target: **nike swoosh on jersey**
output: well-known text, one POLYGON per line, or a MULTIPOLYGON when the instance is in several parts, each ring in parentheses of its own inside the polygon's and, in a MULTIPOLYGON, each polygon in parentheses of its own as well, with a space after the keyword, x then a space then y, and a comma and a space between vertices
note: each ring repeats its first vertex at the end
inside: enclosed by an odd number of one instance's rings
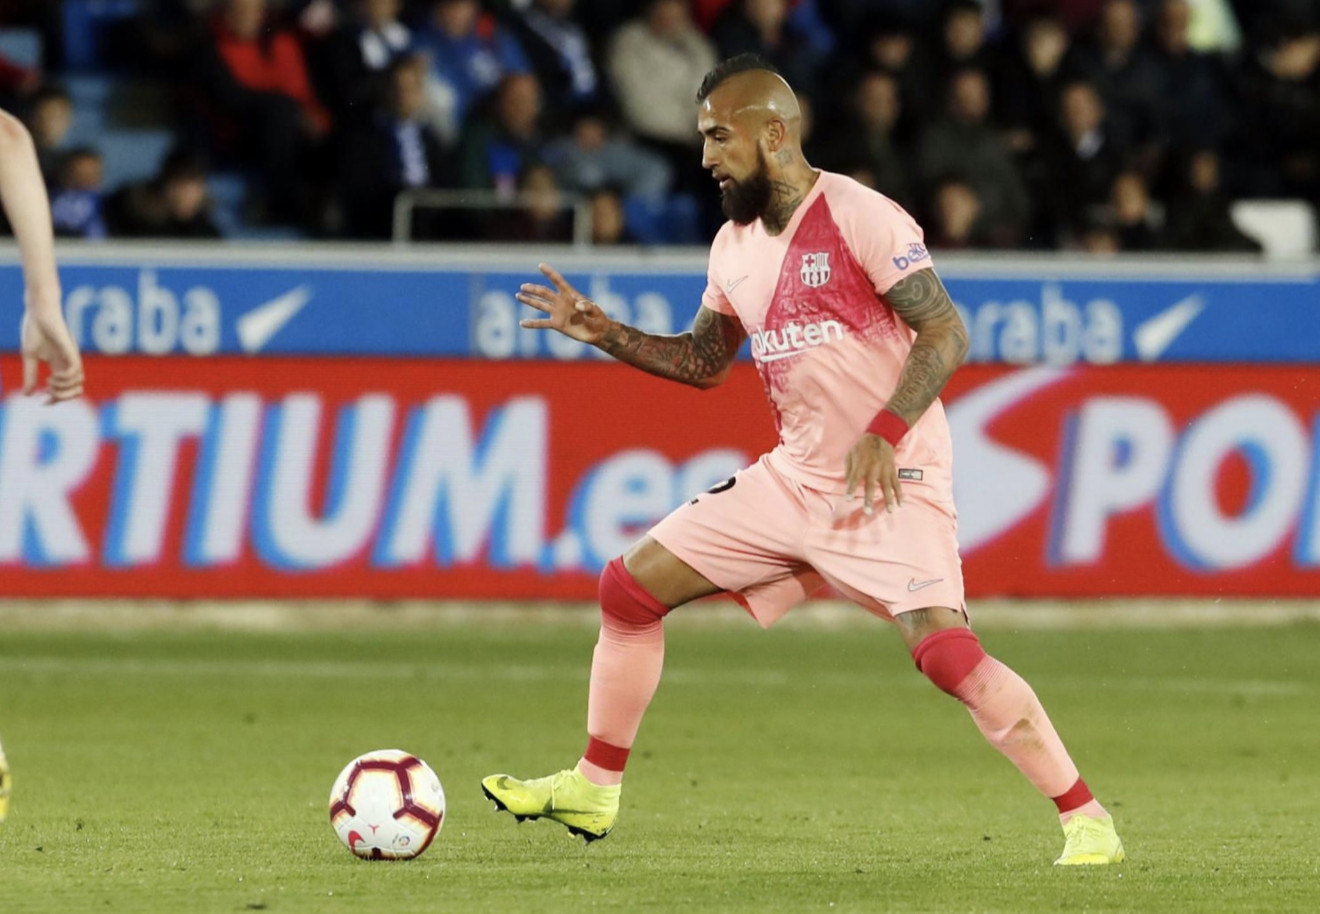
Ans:
POLYGON ((726 281, 726 294, 730 293, 741 283, 748 278, 748 274, 739 278, 726 281))
POLYGON ((914 592, 937 583, 943 581, 942 577, 918 582, 913 578, 908 581, 907 588, 909 592, 914 592))

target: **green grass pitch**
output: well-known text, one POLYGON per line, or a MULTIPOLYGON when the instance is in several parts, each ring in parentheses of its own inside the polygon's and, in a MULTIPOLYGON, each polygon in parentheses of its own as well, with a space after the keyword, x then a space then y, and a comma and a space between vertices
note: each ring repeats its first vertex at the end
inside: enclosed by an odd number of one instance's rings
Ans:
POLYGON ((1062 840, 1052 806, 983 742, 963 710, 914 672, 893 630, 863 615, 840 626, 793 622, 763 634, 749 622, 691 607, 670 619, 666 675, 631 762, 619 824, 609 838, 586 847, 552 822, 515 823, 480 796, 479 777, 498 770, 533 777, 572 763, 584 744, 582 712, 595 623, 583 613, 445 617, 425 626, 392 624, 388 611, 369 626, 268 631, 183 627, 128 630, 14 628, 0 632, 0 733, 16 777, 13 811, 0 832, 0 912, 712 911, 717 912, 1312 912, 1320 910, 1320 629, 1313 622, 1273 627, 983 631, 987 647, 1033 682, 1092 787, 1116 816, 1130 856, 1122 866, 1078 871, 1051 867, 1062 840), (403 863, 357 861, 338 843, 327 821, 326 796, 339 768, 362 751, 407 748, 431 762, 449 794, 446 826, 423 858, 403 863))

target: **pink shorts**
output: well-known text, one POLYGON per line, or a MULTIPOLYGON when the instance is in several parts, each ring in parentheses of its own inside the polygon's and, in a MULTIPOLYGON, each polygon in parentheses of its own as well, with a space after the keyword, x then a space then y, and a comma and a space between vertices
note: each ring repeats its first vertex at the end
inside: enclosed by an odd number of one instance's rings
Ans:
POLYGON ((761 626, 768 627, 825 584, 886 620, 905 612, 935 606, 965 610, 962 572, 956 537, 956 518, 950 498, 941 499, 927 483, 903 481, 903 505, 891 514, 878 505, 870 517, 863 513, 860 494, 850 501, 800 485, 771 467, 764 457, 726 482, 682 505, 651 529, 649 535, 681 560, 743 604, 761 626))

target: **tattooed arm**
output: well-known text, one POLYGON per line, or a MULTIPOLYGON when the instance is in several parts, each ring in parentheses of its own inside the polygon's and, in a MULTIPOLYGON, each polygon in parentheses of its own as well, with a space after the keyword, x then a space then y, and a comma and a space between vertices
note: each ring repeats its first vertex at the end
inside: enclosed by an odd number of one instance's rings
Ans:
POLYGON ((716 386, 726 379, 737 351, 746 334, 737 318, 702 307, 696 317, 692 330, 676 335, 647 334, 635 328, 614 322, 596 346, 621 361, 655 375, 704 389, 716 386))
MULTIPOLYGON (((935 272, 929 268, 913 273, 893 286, 884 296, 893 309, 917 334, 901 372, 897 386, 881 414, 893 413, 901 422, 890 417, 900 432, 913 425, 934 401, 949 378, 964 359, 969 347, 968 336, 960 316, 935 272)), ((858 486, 862 488, 865 513, 870 514, 877 495, 891 513, 902 504, 902 490, 895 463, 895 447, 881 433, 867 431, 851 450, 845 461, 845 491, 850 499, 858 486)))
POLYGON ((896 389, 886 407, 910 425, 915 423, 936 398, 946 382, 965 358, 969 347, 968 335, 960 316, 934 270, 927 267, 910 275, 893 286, 884 296, 888 304, 917 334, 902 370, 896 389))
POLYGON ((556 288, 524 283, 516 297, 519 301, 544 313, 547 317, 523 320, 520 326, 537 329, 552 329, 597 347, 621 361, 654 375, 704 389, 716 386, 725 380, 746 332, 736 319, 704 307, 700 309, 691 331, 675 335, 650 334, 612 320, 596 305, 577 291, 555 270, 542 263, 541 270, 556 288))

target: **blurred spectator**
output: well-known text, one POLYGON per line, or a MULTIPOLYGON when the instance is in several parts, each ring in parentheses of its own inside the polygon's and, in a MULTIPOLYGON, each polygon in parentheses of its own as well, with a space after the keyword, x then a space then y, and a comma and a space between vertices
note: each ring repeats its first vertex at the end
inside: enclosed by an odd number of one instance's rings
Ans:
POLYGON ((611 189, 600 189, 591 196, 592 236, 592 245, 603 245, 634 244, 635 240, 628 232, 623 204, 619 195, 611 189))
POLYGON ((734 0, 721 12, 710 33, 721 57, 727 58, 746 53, 758 54, 773 64, 800 96, 814 97, 818 90, 817 71, 821 61, 820 56, 809 35, 789 19, 789 0, 734 0))
POLYGON ((63 162, 63 150, 74 121, 74 111, 71 97, 62 87, 48 86, 34 94, 28 114, 27 125, 33 139, 42 173, 48 187, 54 186, 59 176, 63 162))
POLYGON ((998 72, 998 62, 995 48, 987 42, 987 28, 985 8, 976 0, 953 0, 945 10, 938 49, 938 62, 944 83, 956 71, 968 68, 975 68, 987 73, 998 72))
POLYGON ((1248 196, 1296 196, 1320 202, 1320 24, 1298 21, 1280 22, 1276 34, 1244 62, 1238 81, 1241 100, 1238 136, 1243 169, 1241 190, 1248 196))
POLYGON ((531 73, 531 66, 516 38, 500 26, 492 15, 482 10, 478 0, 432 0, 430 14, 416 34, 418 46, 429 54, 434 77, 453 94, 454 123, 462 125, 475 105, 496 88, 507 75, 531 73))
POLYGON ((508 74, 498 86, 488 112, 471 121, 464 131, 460 152, 460 184, 466 188, 492 189, 510 199, 519 187, 525 170, 541 161, 543 144, 539 129, 542 106, 541 90, 536 79, 532 74, 508 74))
POLYGON ((908 209, 915 209, 916 202, 906 147, 894 135, 902 113, 902 103, 896 80, 888 73, 878 70, 869 70, 862 75, 852 96, 848 116, 836 119, 834 127, 820 143, 821 166, 851 175, 863 183, 890 197, 908 209))
POLYGON ((648 0, 644 15, 625 24, 612 38, 608 53, 608 71, 625 119, 635 134, 668 157, 681 189, 690 190, 709 184, 699 166, 699 135, 696 130, 695 95, 703 77, 716 64, 717 56, 713 44, 697 29, 690 16, 685 0, 648 0))
POLYGON ((593 112, 584 112, 575 119, 571 133, 552 142, 545 151, 545 160, 554 169, 557 180, 565 190, 589 195, 607 187, 617 189, 623 196, 640 196, 659 200, 668 194, 672 173, 667 161, 655 153, 641 147, 626 136, 612 135, 603 116, 593 112))
POLYGON ((564 243, 572 240, 574 212, 557 185, 553 173, 547 166, 536 164, 528 167, 520 177, 518 188, 522 196, 520 208, 501 212, 489 224, 487 235, 490 240, 547 243, 564 243))
POLYGON ((1190 5, 1188 0, 1163 0, 1155 24, 1153 57, 1159 78, 1158 89, 1161 106, 1160 127, 1174 154, 1197 148, 1218 147, 1224 139, 1227 123, 1228 100, 1224 85, 1225 76, 1215 57, 1195 51, 1189 42, 1190 5))
POLYGON ((209 43, 199 61, 199 79, 218 116, 213 129, 222 146, 231 146, 244 163, 260 169, 264 178, 266 214, 271 221, 304 221, 308 218, 309 170, 315 155, 315 147, 331 128, 331 118, 314 93, 299 41, 294 32, 281 28, 267 16, 266 0, 225 0, 211 19, 209 43))
POLYGON ((110 234, 116 237, 191 239, 213 239, 221 237, 221 233, 211 218, 206 183, 206 167, 200 156, 178 147, 166 157, 156 175, 147 181, 130 183, 112 193, 106 202, 105 215, 110 234))
POLYGON ((990 97, 986 74, 976 69, 964 69, 953 74, 949 83, 946 115, 923 130, 916 158, 926 187, 933 189, 937 182, 952 177, 959 177, 972 187, 981 203, 981 217, 987 236, 995 246, 1009 246, 1020 241, 1029 216, 1030 206, 1026 190, 1009 151, 999 132, 989 121, 990 97))
POLYGON ((1110 206, 1120 251, 1141 252, 1157 250, 1163 246, 1159 230, 1145 181, 1139 173, 1129 170, 1118 173, 1113 183, 1110 196, 1110 206))
POLYGON ((990 246, 993 241, 982 217, 983 210, 979 196, 970 184, 958 178, 950 178, 939 182, 935 187, 930 205, 929 230, 925 239, 929 246, 945 250, 956 250, 990 246))
POLYGON ((351 0, 349 8, 351 13, 326 40, 316 57, 323 96, 338 120, 365 120, 370 118, 386 92, 390 68, 398 61, 415 53, 412 31, 401 21, 402 0, 351 0))
POLYGON ((585 31, 573 17, 575 0, 533 0, 516 20, 517 35, 546 95, 547 109, 555 113, 566 114, 595 103, 600 95, 600 82, 591 53, 591 47, 585 31))
POLYGON ((1004 58, 997 85, 997 105, 1010 148, 1020 155, 1028 155, 1039 149, 1042 139, 1050 133, 1056 124, 1060 90, 1065 81, 1077 75, 1070 51, 1071 38, 1059 19, 1047 16, 1031 18, 1021 27, 1004 58))
MULTIPOLYGON (((897 21, 882 19, 869 28, 863 41, 859 59, 862 69, 877 69, 890 75, 899 87, 901 117, 894 132, 905 141, 919 133, 921 121, 936 116, 925 112, 930 110, 931 89, 937 82, 937 71, 931 62, 928 52, 914 31, 897 21)), ((837 67, 833 93, 840 98, 848 98, 858 75, 851 67, 837 67)))
POLYGON ((1041 184, 1034 188, 1039 214, 1035 229, 1047 247, 1058 243, 1062 229, 1084 212, 1107 200, 1115 177, 1125 166, 1123 151, 1115 146, 1110 136, 1104 105, 1096 88, 1089 82, 1078 80, 1064 86, 1060 95, 1058 128, 1045 145, 1041 184))
POLYGON ((1221 187, 1219 158, 1213 150, 1198 150, 1185 157, 1175 184, 1175 189, 1166 206, 1166 232, 1169 246, 1180 251, 1210 251, 1259 253, 1264 249, 1260 243, 1240 230, 1231 218, 1230 202, 1221 187))
POLYGON ((443 150, 440 138, 425 121, 427 62, 420 56, 399 58, 386 72, 386 92, 371 118, 351 129, 345 139, 339 181, 345 234, 358 238, 385 238, 390 236, 395 197, 403 190, 441 186, 444 182, 443 150))
POLYGON ((1110 256, 1117 254, 1122 249, 1118 230, 1112 215, 1106 207, 1092 207, 1075 219, 1076 226, 1068 238, 1066 245, 1067 249, 1095 255, 1110 256))
POLYGON ((1099 90, 1108 113, 1110 135, 1121 145, 1136 152, 1147 174, 1151 170, 1158 140, 1160 109, 1158 91, 1160 74, 1151 51, 1142 41, 1141 12, 1136 0, 1106 0, 1101 10, 1099 23, 1093 34, 1078 46, 1078 58, 1081 71, 1099 90))
POLYGON ((102 212, 103 198, 103 161, 99 152, 89 147, 79 147, 68 152, 63 161, 59 178, 50 196, 51 209, 54 234, 59 237, 93 240, 103 239, 108 235, 102 212))

